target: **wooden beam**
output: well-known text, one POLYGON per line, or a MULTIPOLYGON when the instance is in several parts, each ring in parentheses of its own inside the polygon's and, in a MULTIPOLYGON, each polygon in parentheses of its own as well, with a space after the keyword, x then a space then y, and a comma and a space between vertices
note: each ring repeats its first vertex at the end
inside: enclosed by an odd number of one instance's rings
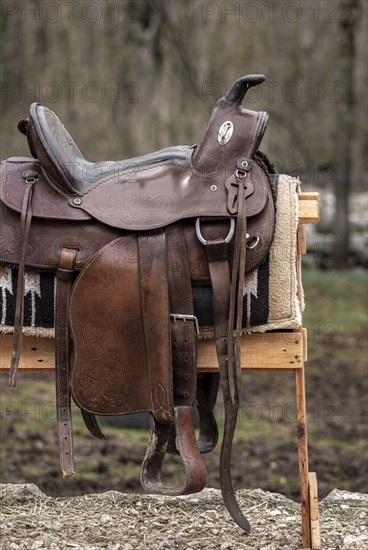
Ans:
POLYGON ((318 488, 317 477, 315 472, 309 472, 309 483, 310 505, 311 529, 311 542, 313 550, 321 550, 320 525, 319 519, 318 500, 318 488))
POLYGON ((318 501, 318 490, 317 475, 313 472, 309 472, 309 500, 311 519, 311 530, 312 546, 313 550, 321 550, 321 534, 319 522, 318 501))
MULTIPOLYGON (((281 332, 255 333, 243 336, 242 341, 242 371, 265 370, 290 370, 302 368, 303 364, 303 345, 304 343, 302 331, 298 332, 281 332)), ((198 353, 198 372, 215 372, 218 370, 215 344, 213 339, 200 341, 198 353)))
POLYGON ((306 254, 307 250, 306 226, 304 224, 300 224, 298 225, 297 234, 297 250, 298 254, 306 254))
POLYGON ((302 523, 302 539, 304 548, 311 548, 311 520, 310 511, 309 488, 308 444, 307 433, 306 399, 305 394, 305 385, 304 368, 295 370, 296 395, 297 417, 297 431, 298 445, 299 467, 300 495, 302 523))
POLYGON ((320 221, 319 195, 320 193, 298 193, 299 205, 299 224, 314 224, 320 221))
MULTIPOLYGON (((31 374, 36 373, 49 372, 53 372, 55 364, 54 361, 55 354, 54 349, 54 339, 48 338, 43 338, 31 336, 23 336, 23 341, 19 368, 19 372, 26 372, 31 374)), ((13 335, 4 335, 0 334, 0 373, 8 372, 9 368, 12 347, 13 335)))
MULTIPOLYGON (((302 330, 294 332, 255 333, 243 336, 242 343, 242 371, 276 370, 285 371, 303 368, 305 338, 302 330)), ((54 371, 54 339, 25 336, 23 342, 19 372, 30 373, 45 373, 54 371)), ((215 344, 213 339, 205 339, 199 341, 198 362, 198 372, 216 372, 218 368, 215 344)), ((7 373, 9 369, 12 341, 12 335, 0 335, 0 373, 7 373)))
POLYGON ((314 200, 318 202, 320 194, 317 192, 302 192, 298 193, 298 198, 301 200, 314 200))

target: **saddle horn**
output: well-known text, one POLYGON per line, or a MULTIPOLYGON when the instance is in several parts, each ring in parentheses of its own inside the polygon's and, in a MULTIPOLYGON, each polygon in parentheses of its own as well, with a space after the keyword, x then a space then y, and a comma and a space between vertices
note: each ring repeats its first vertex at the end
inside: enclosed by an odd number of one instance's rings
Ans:
POLYGON ((229 91, 225 94, 224 100, 229 103, 240 104, 242 101, 246 93, 250 88, 258 85, 262 83, 266 80, 265 76, 261 74, 250 74, 244 76, 237 80, 229 91))

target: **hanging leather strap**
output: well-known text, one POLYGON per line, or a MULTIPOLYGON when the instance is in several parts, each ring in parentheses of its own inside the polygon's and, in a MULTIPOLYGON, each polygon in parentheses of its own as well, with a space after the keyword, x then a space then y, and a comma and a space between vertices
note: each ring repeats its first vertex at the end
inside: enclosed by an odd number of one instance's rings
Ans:
MULTIPOLYGON (((246 209, 245 202, 246 180, 247 173, 250 169, 251 163, 245 159, 240 159, 236 173, 238 184, 238 207, 230 290, 228 328, 228 351, 227 366, 222 355, 225 345, 217 341, 221 379, 224 401, 224 411, 225 415, 224 434, 220 457, 220 484, 224 501, 230 514, 236 523, 247 532, 251 530, 249 522, 243 514, 236 499, 231 478, 231 450, 237 421, 240 400, 241 370, 241 346, 244 284, 246 251, 246 209), (236 312, 236 330, 235 334, 236 344, 235 351, 233 337, 235 310, 236 312), (225 377, 221 374, 227 370, 225 377)), ((213 288, 214 296, 217 294, 213 288)), ((220 319, 221 324, 224 319, 220 319)))
MULTIPOLYGON (((197 413, 199 425, 199 435, 197 443, 200 453, 207 453, 214 449, 218 440, 218 428, 213 414, 219 383, 219 377, 218 373, 202 375, 202 384, 198 385, 197 368, 197 353, 199 328, 197 319, 194 315, 194 309, 190 274, 183 228, 183 224, 177 223, 167 227, 165 231, 166 237, 168 278, 170 304, 173 380, 174 401, 175 405, 197 406, 197 413), (206 390, 202 391, 205 385, 206 390)), ((176 444, 176 436, 175 429, 172 429, 168 444, 167 452, 176 454, 180 454, 176 444)))
POLYGON ((236 170, 234 176, 237 189, 237 214, 232 267, 231 274, 230 297, 228 325, 228 335, 233 334, 235 324, 236 331, 235 334, 236 350, 233 345, 229 345, 229 379, 231 399, 233 404, 237 399, 239 402, 241 377, 241 344, 242 326, 244 283, 246 256, 246 205, 247 187, 253 187, 251 182, 247 180, 247 174, 251 171, 252 161, 246 158, 238 160, 236 170))
POLYGON ((56 294, 55 329, 56 402, 58 435, 60 459, 60 467, 63 477, 71 477, 74 473, 74 464, 72 430, 71 398, 70 391, 70 350, 69 327, 68 318, 70 295, 75 275, 74 266, 78 250, 73 249, 63 248, 61 252, 58 268, 56 274, 57 281, 56 294))
POLYGON ((24 292, 25 270, 26 252, 32 216, 32 198, 34 186, 38 179, 38 173, 32 171, 21 174, 25 180, 26 186, 22 204, 20 227, 20 235, 21 249, 17 283, 13 344, 8 384, 11 386, 16 386, 16 373, 18 368, 22 344, 24 313, 24 292))
POLYGON ((170 305, 173 380, 174 401, 175 405, 184 405, 193 406, 195 402, 196 392, 197 339, 198 323, 194 315, 194 310, 190 275, 182 224, 176 223, 165 230, 166 240, 168 284, 170 305))
MULTIPOLYGON (((178 495, 189 494, 200 491, 204 488, 206 480, 206 470, 197 445, 194 426, 194 406, 196 394, 196 367, 197 345, 196 322, 193 311, 191 284, 184 239, 181 224, 168 227, 165 232, 167 257, 163 269, 168 278, 167 282, 170 301, 171 321, 172 365, 170 361, 168 368, 172 369, 173 381, 174 422, 160 422, 156 414, 151 415, 151 430, 149 443, 141 471, 141 484, 145 491, 168 495, 178 495), (180 487, 164 485, 161 480, 161 472, 166 452, 179 452, 184 466, 186 477, 184 484, 180 487)), ((141 273, 142 278, 145 262, 143 256, 146 252, 140 237, 141 273)), ((160 282, 161 286, 166 283, 164 273, 160 282)), ((165 325, 163 319, 160 324, 165 325)), ((160 305, 156 303, 156 309, 160 305)))
MULTIPOLYGON (((165 231, 166 239, 168 284, 170 304, 171 334, 171 356, 173 376, 173 383, 174 405, 179 406, 194 406, 196 394, 197 344, 198 322, 194 315, 194 310, 190 275, 182 224, 178 223, 167 227, 165 231)), ((175 426, 172 427, 168 443, 167 452, 174 454, 180 454, 176 444, 175 426)))
POLYGON ((229 262, 233 220, 229 220, 231 224, 228 237, 206 241, 201 234, 197 224, 197 235, 199 239, 205 246, 213 292, 214 325, 215 341, 219 366, 224 403, 225 418, 223 439, 220 457, 220 485, 225 504, 230 514, 239 526, 250 533, 250 524, 241 511, 235 496, 231 478, 231 452, 238 414, 240 395, 242 314, 243 308, 243 293, 245 266, 246 242, 246 217, 245 204, 246 176, 252 165, 245 159, 240 159, 237 164, 237 168, 232 183, 238 187, 237 202, 237 216, 232 269, 230 276, 229 262), (234 346, 234 323, 236 327, 236 350, 234 346), (235 314, 237 315, 235 324, 235 314))
POLYGON ((94 414, 89 412, 82 408, 81 411, 82 417, 86 427, 91 434, 92 435, 97 438, 101 439, 105 439, 105 436, 100 427, 94 414))

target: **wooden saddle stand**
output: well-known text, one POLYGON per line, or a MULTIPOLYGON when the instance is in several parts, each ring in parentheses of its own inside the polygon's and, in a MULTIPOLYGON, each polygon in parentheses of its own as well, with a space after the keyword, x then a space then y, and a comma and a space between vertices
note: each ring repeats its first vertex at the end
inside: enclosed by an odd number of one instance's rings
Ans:
MULTIPOLYGON (((228 511, 239 526, 249 533, 251 527, 239 507, 232 484, 230 469, 232 443, 238 415, 242 359, 247 352, 246 337, 242 338, 244 276, 258 267, 266 257, 273 239, 275 219, 273 178, 275 174, 272 164, 258 149, 267 125, 268 113, 243 109, 242 101, 248 89, 264 82, 264 75, 248 75, 239 79, 214 108, 203 138, 197 146, 170 147, 144 156, 117 162, 88 162, 56 115, 47 108, 35 103, 31 106, 29 119, 20 121, 18 128, 27 138, 32 158, 13 157, 1 163, 0 214, 2 227, 13 227, 18 237, 16 246, 1 249, 0 264, 18 266, 17 295, 9 383, 15 385, 22 342, 24 307, 24 277, 25 267, 56 272, 55 354, 57 418, 61 469, 65 477, 74 474, 71 413, 71 397, 81 410, 84 421, 92 435, 103 438, 95 415, 122 415, 145 411, 151 412, 150 439, 141 470, 141 484, 147 492, 169 495, 183 495, 201 491, 205 487, 206 473, 201 454, 212 451, 218 442, 218 430, 213 412, 220 384, 223 395, 225 418, 219 470, 221 491, 228 511), (192 284, 210 285, 213 293, 213 322, 218 368, 213 368, 212 342, 202 341, 198 351, 198 323, 194 313, 192 284), (166 452, 180 454, 186 474, 182 487, 166 486, 161 482, 161 470, 166 452), (194 429, 195 417, 200 425, 198 441, 194 429)), ((295 370, 297 386, 299 453, 304 546, 310 546, 314 523, 314 548, 318 548, 318 517, 313 517, 316 483, 310 484, 308 473, 303 361, 275 368, 295 370)), ((303 358, 303 338, 296 332, 293 354, 303 358)))

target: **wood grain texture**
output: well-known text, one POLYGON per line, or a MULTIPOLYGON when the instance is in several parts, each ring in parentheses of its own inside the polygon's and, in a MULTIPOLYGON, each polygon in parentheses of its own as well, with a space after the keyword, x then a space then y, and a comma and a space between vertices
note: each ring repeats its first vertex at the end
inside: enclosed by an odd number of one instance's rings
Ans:
POLYGON ((320 525, 319 519, 318 500, 318 488, 317 477, 315 472, 309 472, 309 484, 310 506, 311 530, 311 542, 313 550, 321 550, 320 525))
POLYGON ((306 227, 303 223, 298 225, 297 234, 297 250, 298 254, 306 254, 307 250, 307 242, 306 227))
MULTIPOLYGON (((297 332, 257 333, 242 336, 242 371, 261 370, 288 370, 301 369, 303 365, 305 338, 302 330, 297 332)), ((49 339, 24 336, 19 372, 36 373, 52 372, 54 368, 54 339, 49 339)), ((198 362, 198 372, 214 372, 218 370, 216 350, 214 340, 207 339, 199 341, 198 362)), ((0 335, 0 373, 6 373, 9 369, 12 341, 12 335, 0 335)))
MULTIPOLYGON (((46 338, 40 338, 32 336, 23 336, 23 342, 18 372, 22 372, 33 373, 54 372, 55 362, 54 339, 46 338)), ((4 335, 0 334, 0 373, 9 372, 9 367, 12 347, 13 335, 11 334, 4 335)))
POLYGON ((308 453, 307 425, 306 408, 305 385, 304 369, 295 369, 296 395, 297 417, 297 430, 298 446, 299 468, 300 496, 301 505, 302 527, 303 548, 311 548, 311 527, 310 512, 309 489, 309 476, 308 453))
POLYGON ((304 224, 314 224, 320 221, 319 195, 320 193, 298 193, 299 203, 299 223, 304 224))

